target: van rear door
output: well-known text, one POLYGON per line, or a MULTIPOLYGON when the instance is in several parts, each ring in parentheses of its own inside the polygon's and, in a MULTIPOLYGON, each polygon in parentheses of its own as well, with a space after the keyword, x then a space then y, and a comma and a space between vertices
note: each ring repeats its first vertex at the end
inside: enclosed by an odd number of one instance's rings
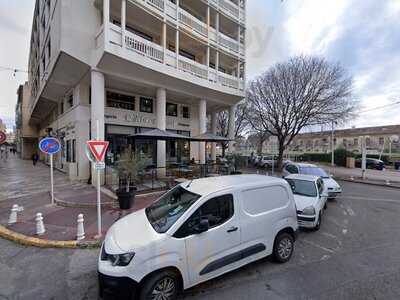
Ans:
POLYGON ((280 185, 274 185, 241 190, 239 194, 241 205, 241 213, 244 215, 241 219, 241 237, 242 247, 246 252, 246 249, 252 249, 250 253, 252 257, 250 260, 257 259, 272 253, 274 239, 281 222, 288 217, 288 207, 290 204, 290 199, 286 188, 280 185))

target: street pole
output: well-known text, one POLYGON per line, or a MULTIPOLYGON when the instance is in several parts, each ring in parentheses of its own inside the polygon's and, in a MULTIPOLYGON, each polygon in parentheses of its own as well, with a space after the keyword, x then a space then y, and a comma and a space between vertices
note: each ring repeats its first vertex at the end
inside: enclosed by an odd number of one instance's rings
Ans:
POLYGON ((54 181, 53 164, 53 154, 49 154, 50 158, 50 173, 51 189, 51 205, 54 205, 54 181))
POLYGON ((365 180, 366 178, 366 137, 362 137, 362 179, 365 180))
MULTIPOLYGON (((98 238, 101 238, 102 234, 102 230, 101 211, 101 197, 100 188, 101 172, 99 168, 97 171, 97 207, 98 227, 98 238)), ((100 139, 99 127, 99 120, 96 121, 97 141, 101 140, 100 139)))
POLYGON ((331 138, 331 166, 333 167, 335 166, 334 159, 334 121, 332 121, 332 125, 331 138))

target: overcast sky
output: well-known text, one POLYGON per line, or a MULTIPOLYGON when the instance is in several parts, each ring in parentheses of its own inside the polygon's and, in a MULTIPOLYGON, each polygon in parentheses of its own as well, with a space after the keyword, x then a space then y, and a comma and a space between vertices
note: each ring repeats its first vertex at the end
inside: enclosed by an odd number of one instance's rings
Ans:
MULTIPOLYGON (((363 111, 400 101, 400 0, 252 0, 248 0, 248 30, 247 71, 250 79, 266 70, 275 63, 286 60, 290 56, 302 54, 311 54, 323 56, 333 62, 340 62, 355 79, 354 95, 361 101, 363 111)), ((26 70, 33 10, 34 0, 0 0, 0 67, 10 67, 26 70)), ((18 73, 14 77, 12 72, 0 69, 0 116, 11 129, 14 122, 14 113, 17 86, 27 78, 26 73, 18 73)), ((400 105, 363 113, 356 119, 345 126, 370 126, 400 124, 400 105)))

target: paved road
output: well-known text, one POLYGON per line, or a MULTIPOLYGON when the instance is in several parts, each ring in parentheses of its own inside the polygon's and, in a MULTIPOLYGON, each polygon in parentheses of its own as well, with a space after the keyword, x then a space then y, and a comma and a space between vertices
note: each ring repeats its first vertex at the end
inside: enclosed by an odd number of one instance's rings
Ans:
MULTIPOLYGON (((337 299, 400 299, 400 190, 349 183, 343 183, 344 193, 343 197, 334 202, 329 202, 320 232, 301 232, 293 259, 285 265, 276 265, 267 258, 185 292, 182 298, 191 300, 204 299, 337 299)), ((96 268, 97 250, 62 250, 27 248, 0 239, 0 299, 96 299, 97 295, 96 268)))

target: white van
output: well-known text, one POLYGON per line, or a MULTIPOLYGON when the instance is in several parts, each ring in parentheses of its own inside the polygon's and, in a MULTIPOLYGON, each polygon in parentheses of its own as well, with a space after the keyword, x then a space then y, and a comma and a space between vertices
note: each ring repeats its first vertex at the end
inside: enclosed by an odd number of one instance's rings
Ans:
POLYGON ((293 253, 296 234, 298 228, 294 198, 289 184, 282 179, 258 175, 235 175, 200 179, 182 183, 165 194, 149 207, 131 214, 118 221, 109 229, 102 247, 98 262, 100 298, 110 294, 115 298, 126 299, 175 299, 180 289, 186 289, 210 279, 272 254, 277 261, 282 263, 288 261, 293 253))

